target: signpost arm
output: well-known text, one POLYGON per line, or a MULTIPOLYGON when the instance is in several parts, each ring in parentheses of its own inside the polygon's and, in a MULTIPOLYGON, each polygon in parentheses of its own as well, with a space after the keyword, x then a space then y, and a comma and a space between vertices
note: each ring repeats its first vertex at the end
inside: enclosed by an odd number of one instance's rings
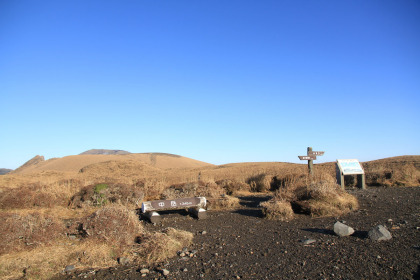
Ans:
MULTIPOLYGON (((313 175, 313 160, 311 159, 309 160, 308 161, 308 166, 309 174, 312 175, 313 175)), ((312 152, 312 147, 308 147, 307 150, 308 154, 307 152, 308 156, 310 153, 308 152, 312 152)))

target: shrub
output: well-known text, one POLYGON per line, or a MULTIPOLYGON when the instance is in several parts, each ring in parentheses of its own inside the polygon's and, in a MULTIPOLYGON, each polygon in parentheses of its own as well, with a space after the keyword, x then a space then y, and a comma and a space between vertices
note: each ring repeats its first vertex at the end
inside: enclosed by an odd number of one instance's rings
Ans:
POLYGON ((73 208, 81 208, 87 206, 103 206, 109 203, 118 204, 124 205, 130 207, 138 207, 143 199, 144 197, 144 193, 141 187, 135 186, 131 186, 123 184, 98 184, 85 187, 73 196, 68 204, 73 208))
POLYGON ((218 198, 213 198, 208 199, 208 206, 207 204, 208 209, 215 210, 224 210, 235 209, 239 207, 240 205, 239 200, 240 202, 239 198, 226 195, 224 197, 218 198))
POLYGON ((270 190, 271 188, 272 177, 266 174, 258 174, 260 175, 253 176, 248 179, 247 182, 250 186, 251 191, 256 192, 266 192, 270 190))
POLYGON ((130 255, 134 257, 134 262, 139 263, 145 262, 150 264, 160 262, 168 258, 175 256, 178 251, 192 243, 193 234, 189 232, 175 229, 173 228, 168 228, 162 232, 149 233, 144 235, 138 239, 138 244, 134 245, 130 250, 130 255))
POLYGON ((193 197, 197 196, 209 198, 218 198, 226 194, 225 190, 217 184, 213 182, 206 182, 200 181, 198 182, 192 183, 176 184, 164 190, 161 196, 161 199, 172 199, 189 197, 193 197))
POLYGON ((127 245, 135 244, 134 243, 137 237, 145 232, 136 215, 135 212, 123 206, 117 206, 110 205, 100 209, 91 215, 81 220, 78 229, 80 234, 84 237, 93 238, 108 242, 111 242, 121 247, 127 245))
POLYGON ((380 186, 380 185, 387 186, 419 186, 420 182, 420 171, 419 164, 415 162, 386 162, 374 161, 372 162, 364 163, 363 166, 365 170, 366 176, 366 184, 380 186))
POLYGON ((220 180, 216 182, 216 184, 223 188, 226 192, 227 195, 232 195, 242 191, 249 191, 251 190, 250 185, 236 180, 232 180, 227 179, 223 180, 220 180))
POLYGON ((290 202, 282 200, 270 200, 272 201, 267 201, 260 204, 262 208, 263 215, 268 219, 273 220, 287 221, 288 220, 293 219, 294 215, 290 202))
POLYGON ((297 197, 295 201, 292 201, 292 205, 298 211, 309 214, 312 216, 326 216, 341 215, 357 209, 359 205, 357 199, 343 190, 334 182, 326 180, 320 181, 313 181, 307 186, 299 189, 297 193, 297 197))
POLYGON ((276 192, 272 204, 276 201, 289 202, 291 205, 294 212, 299 212, 312 215, 313 216, 323 216, 342 215, 358 208, 358 204, 357 199, 340 188, 333 177, 327 173, 320 172, 319 174, 311 176, 291 175, 285 182, 276 192))

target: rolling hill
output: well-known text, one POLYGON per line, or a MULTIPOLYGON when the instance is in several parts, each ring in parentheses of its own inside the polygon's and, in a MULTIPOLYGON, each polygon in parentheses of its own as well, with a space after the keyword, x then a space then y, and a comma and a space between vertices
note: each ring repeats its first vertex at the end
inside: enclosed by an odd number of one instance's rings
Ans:
POLYGON ((46 160, 41 156, 36 156, 14 171, 10 172, 13 174, 25 174, 36 173, 46 171, 53 171, 77 173, 84 168, 88 166, 91 171, 92 165, 107 162, 122 162, 124 161, 137 162, 148 165, 151 167, 164 170, 177 169, 189 169, 213 166, 211 164, 188 158, 177 155, 161 153, 129 153, 127 154, 84 154, 68 156, 60 158, 55 158, 46 160))

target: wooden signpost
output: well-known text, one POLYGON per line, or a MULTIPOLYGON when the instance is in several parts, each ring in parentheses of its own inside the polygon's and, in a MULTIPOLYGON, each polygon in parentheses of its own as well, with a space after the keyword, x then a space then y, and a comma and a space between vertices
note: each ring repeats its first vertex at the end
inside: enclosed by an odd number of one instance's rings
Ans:
POLYGON ((308 168, 309 174, 313 175, 313 160, 315 160, 317 159, 316 156, 321 156, 326 152, 322 151, 312 151, 312 147, 308 147, 307 150, 307 156, 298 156, 300 160, 308 160, 308 168))

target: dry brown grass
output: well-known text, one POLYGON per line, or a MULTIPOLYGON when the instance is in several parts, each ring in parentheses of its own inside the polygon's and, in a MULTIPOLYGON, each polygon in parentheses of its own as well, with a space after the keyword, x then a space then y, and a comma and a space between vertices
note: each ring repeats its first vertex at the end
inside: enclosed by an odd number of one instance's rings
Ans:
POLYGON ((198 196, 202 197, 213 198, 218 198, 227 193, 224 188, 217 184, 213 181, 206 181, 208 182, 201 181, 197 181, 199 182, 187 183, 175 184, 168 188, 164 190, 161 196, 161 199, 169 199, 191 197, 198 196))
POLYGON ((64 225, 62 221, 54 217, 48 216, 38 213, 27 213, 25 215, 14 213, 1 212, 0 217, 1 221, 0 226, 0 255, 8 252, 15 251, 30 250, 35 247, 48 245, 54 243, 55 239, 59 238, 64 236, 64 225))
POLYGON ((251 191, 258 192, 266 192, 270 190, 271 188, 271 183, 273 179, 273 177, 274 176, 263 173, 255 176, 250 177, 247 182, 250 186, 251 191))
MULTIPOLYGON (((0 257, 0 278, 21 277, 25 272, 28 279, 44 279, 63 269, 66 265, 73 264, 78 268, 116 266, 118 257, 128 257, 133 263, 160 261, 171 255, 191 241, 192 234, 181 232, 148 233, 143 231, 132 211, 142 202, 137 198, 143 195, 145 200, 194 196, 204 196, 209 198, 211 208, 235 208, 239 206, 239 199, 225 195, 250 195, 251 187, 253 191, 276 190, 275 201, 265 207, 282 219, 290 219, 290 203, 295 211, 301 211, 314 216, 339 215, 357 208, 357 200, 335 185, 335 163, 315 164, 315 176, 308 177, 306 164, 272 163, 243 163, 214 166, 180 157, 146 154, 128 156, 73 156, 36 163, 24 172, 0 176, 0 215, 3 221, 0 225, 3 253, 0 257), (110 186, 103 192, 99 192, 95 203, 83 204, 81 208, 70 208, 82 200, 93 200, 88 194, 100 182, 110 186), (71 240, 65 236, 69 233, 78 234, 80 241, 71 240), (71 225, 70 230, 62 227, 66 225, 71 225), (115 240, 113 246, 109 240, 115 240), (198 173, 201 179, 198 183, 198 173)), ((364 163, 367 185, 408 186, 419 185, 420 156, 385 159, 364 163)))
POLYGON ((260 204, 263 210, 263 215, 268 219, 274 220, 287 221, 293 219, 294 215, 290 202, 282 200, 273 200, 265 202, 264 202, 260 204))
POLYGON ((0 258, 0 279, 7 279, 25 276, 25 279, 46 279, 61 271, 68 265, 74 265, 78 269, 107 267, 117 265, 117 260, 122 257, 126 257, 134 264, 150 264, 157 261, 162 261, 167 258, 175 255, 177 251, 191 243, 194 234, 188 232, 171 229, 161 232, 151 233, 144 230, 138 218, 133 211, 123 206, 113 205, 101 208, 91 215, 81 219, 73 220, 69 229, 65 228, 63 222, 52 217, 47 217, 37 213, 27 214, 26 216, 10 213, 0 213, 1 217, 4 221, 0 226, 0 231, 2 235, 0 258), (72 239, 67 238, 67 233, 80 237, 72 239))
POLYGON ((111 171, 121 172, 117 169, 112 169, 112 165, 127 162, 136 162, 140 164, 146 164, 148 169, 152 169, 155 167, 161 169, 171 169, 198 168, 212 165, 200 161, 184 157, 167 154, 149 153, 144 153, 142 154, 110 155, 78 155, 68 156, 61 158, 56 158, 44 161, 38 161, 13 172, 16 174, 25 174, 38 173, 44 171, 72 172, 76 173, 83 168, 90 166, 88 169, 93 167, 93 165, 98 164, 102 167, 95 168, 98 172, 105 173, 111 171), (104 165, 105 162, 111 163, 108 166, 104 165))
POLYGON ((113 254, 113 249, 111 244, 88 241, 89 242, 55 244, 50 246, 39 247, 29 251, 13 252, 0 256, 0 279, 14 279, 22 277, 25 279, 47 279, 64 270, 67 265, 75 265, 77 269, 95 268, 99 268, 117 265, 117 261, 113 254))
POLYGON ((102 206, 108 204, 114 204, 123 205, 132 209, 139 208, 144 198, 144 192, 145 188, 143 183, 139 183, 135 185, 131 186, 123 184, 106 184, 104 183, 102 184, 91 185, 83 188, 71 198, 69 206, 73 208, 80 208, 94 206, 102 206))
POLYGON ((207 208, 210 210, 229 210, 236 209, 240 207, 240 202, 239 198, 231 196, 225 195, 226 196, 220 198, 208 199, 208 204, 207 208))
POLYGON ((368 185, 399 186, 406 186, 411 187, 420 185, 420 163, 417 161, 409 162, 403 161, 399 161, 398 158, 391 161, 392 160, 380 161, 374 161, 363 164, 366 174, 366 182, 368 185))
POLYGON ((130 210, 123 206, 115 205, 110 205, 100 209, 91 215, 82 219, 77 229, 82 236, 90 239, 94 238, 103 241, 109 242, 114 244, 118 244, 119 247, 123 247, 134 244, 137 237, 144 234, 145 231, 139 222, 139 218, 134 211, 130 210))
POLYGON ((276 209, 276 203, 278 203, 278 207, 286 208, 286 204, 289 203, 295 211, 308 214, 312 216, 336 216, 345 214, 358 208, 358 204, 357 199, 340 188, 333 177, 327 173, 319 173, 316 175, 296 175, 285 176, 283 182, 280 187, 276 192, 273 200, 263 205, 263 211, 269 217, 272 210, 274 216, 277 211, 288 211, 283 209, 276 209))
POLYGON ((145 235, 139 240, 139 244, 132 247, 130 253, 136 263, 146 262, 147 263, 155 263, 163 261, 168 258, 175 256, 176 252, 187 246, 191 243, 193 238, 193 234, 187 231, 177 230, 173 228, 167 228, 164 232, 160 232, 150 233, 145 235))

